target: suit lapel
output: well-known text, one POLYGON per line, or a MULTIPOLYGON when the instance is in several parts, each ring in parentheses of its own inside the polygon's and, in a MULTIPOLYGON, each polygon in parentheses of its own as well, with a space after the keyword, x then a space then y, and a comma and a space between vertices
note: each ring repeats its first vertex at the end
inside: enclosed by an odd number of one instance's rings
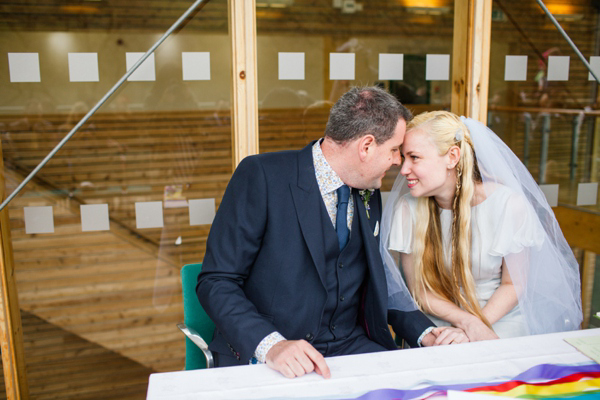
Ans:
MULTIPOLYGON (((387 321, 387 299, 388 293, 385 272, 381 256, 379 250, 379 242, 374 233, 374 227, 380 218, 379 208, 370 210, 370 218, 367 217, 365 206, 356 189, 354 199, 357 205, 358 215, 360 228, 363 239, 366 258, 370 276, 369 275, 368 284, 365 294, 365 318, 367 326, 371 325, 371 332, 372 338, 380 338, 376 341, 383 343, 391 341, 391 337, 386 328, 378 325, 382 321, 387 321), (388 334, 382 336, 385 331, 388 334)), ((393 341, 390 347, 387 348, 393 348, 393 341)))
POLYGON ((325 252, 325 243, 323 235, 323 220, 321 217, 321 209, 323 201, 317 184, 314 166, 312 156, 312 143, 299 152, 298 161, 298 177, 297 184, 291 183, 290 188, 296 212, 303 236, 319 275, 322 283, 325 285, 325 269, 326 265, 325 252))
POLYGON ((355 188, 353 191, 360 228, 363 239, 368 266, 371 274, 375 281, 380 282, 382 281, 379 279, 385 279, 384 271, 382 266, 381 256, 379 252, 379 244, 374 234, 375 227, 379 219, 380 212, 370 212, 370 218, 367 218, 365 206, 358 192, 355 188))

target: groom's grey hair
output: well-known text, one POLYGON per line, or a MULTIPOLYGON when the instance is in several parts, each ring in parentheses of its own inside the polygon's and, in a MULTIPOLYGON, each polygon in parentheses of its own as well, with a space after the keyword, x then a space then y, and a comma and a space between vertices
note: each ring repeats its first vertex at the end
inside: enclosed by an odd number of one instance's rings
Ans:
POLYGON ((393 136, 398 120, 403 119, 408 123, 412 118, 412 113, 398 101, 395 97, 385 90, 378 87, 354 87, 344 94, 332 107, 325 131, 325 135, 340 143, 356 139, 371 133, 375 138, 377 144, 381 144, 393 136))

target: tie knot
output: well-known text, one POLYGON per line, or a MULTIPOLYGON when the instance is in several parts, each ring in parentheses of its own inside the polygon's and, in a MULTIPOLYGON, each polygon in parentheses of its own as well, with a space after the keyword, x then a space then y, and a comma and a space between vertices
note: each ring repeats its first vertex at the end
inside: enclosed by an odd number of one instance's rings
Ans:
POLYGON ((349 199, 350 190, 348 186, 346 185, 342 185, 341 187, 337 189, 338 199, 338 204, 343 203, 348 203, 349 199))

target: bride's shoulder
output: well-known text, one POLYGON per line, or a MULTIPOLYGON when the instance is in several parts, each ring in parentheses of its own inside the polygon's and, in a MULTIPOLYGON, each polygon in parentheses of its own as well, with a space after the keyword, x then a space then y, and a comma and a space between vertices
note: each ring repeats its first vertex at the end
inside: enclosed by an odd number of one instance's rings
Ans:
POLYGON ((525 218, 526 214, 531 212, 530 207, 524 195, 505 185, 492 182, 480 184, 481 192, 484 199, 479 202, 485 210, 494 210, 493 215, 500 219, 510 217, 518 219, 525 218))
POLYGON ((502 184, 493 182, 478 183, 475 188, 475 192, 473 200, 473 207, 483 203, 495 206, 499 204, 519 201, 522 197, 521 195, 510 188, 502 184))

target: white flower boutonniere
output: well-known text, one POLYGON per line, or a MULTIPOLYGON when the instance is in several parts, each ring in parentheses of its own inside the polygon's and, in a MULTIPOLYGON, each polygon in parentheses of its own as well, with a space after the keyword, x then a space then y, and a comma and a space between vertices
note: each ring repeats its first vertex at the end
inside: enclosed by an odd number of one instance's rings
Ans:
POLYGON ((370 207, 369 202, 371 197, 375 190, 373 189, 364 189, 359 191, 360 196, 362 200, 366 210, 366 214, 369 219, 370 219, 370 217, 369 213, 370 207))

